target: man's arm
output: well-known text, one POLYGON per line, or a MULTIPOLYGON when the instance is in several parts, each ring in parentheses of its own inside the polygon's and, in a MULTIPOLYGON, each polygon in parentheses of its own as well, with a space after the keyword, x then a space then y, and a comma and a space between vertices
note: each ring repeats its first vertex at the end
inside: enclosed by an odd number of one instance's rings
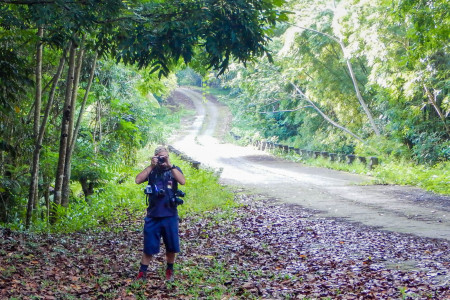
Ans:
POLYGON ((168 155, 166 155, 165 157, 164 155, 165 161, 165 163, 163 164, 166 168, 170 168, 172 175, 177 182, 182 185, 184 185, 186 181, 184 176, 182 172, 176 168, 174 168, 174 166, 170 161, 170 159, 168 155))
POLYGON ((172 168, 174 169, 171 169, 172 174, 174 178, 179 184, 184 185, 186 180, 182 172, 181 172, 176 168, 172 168))
POLYGON ((136 176, 135 182, 136 184, 140 184, 146 181, 147 181, 149 175, 152 170, 156 165, 157 163, 157 159, 156 157, 152 157, 151 164, 142 171, 136 176))
POLYGON ((140 184, 148 180, 148 176, 153 168, 153 167, 154 166, 150 165, 147 167, 136 176, 135 182, 136 184, 140 184))

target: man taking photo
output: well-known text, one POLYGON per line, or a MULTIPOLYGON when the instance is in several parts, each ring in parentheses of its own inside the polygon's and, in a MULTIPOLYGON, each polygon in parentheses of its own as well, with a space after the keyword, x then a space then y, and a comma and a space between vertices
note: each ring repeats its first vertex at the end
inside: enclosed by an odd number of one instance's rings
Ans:
POLYGON ((144 248, 139 271, 137 279, 146 279, 149 264, 153 255, 158 254, 160 250, 160 239, 163 238, 166 250, 166 260, 167 264, 166 273, 166 281, 173 281, 174 277, 174 273, 173 269, 176 253, 180 252, 178 227, 179 223, 177 206, 183 202, 178 198, 181 191, 178 191, 178 184, 185 185, 185 178, 180 168, 174 165, 170 162, 168 149, 164 146, 160 146, 155 149, 154 156, 152 157, 151 164, 137 175, 135 181, 138 184, 148 181, 145 191, 148 201, 147 214, 145 218, 144 231, 144 248))

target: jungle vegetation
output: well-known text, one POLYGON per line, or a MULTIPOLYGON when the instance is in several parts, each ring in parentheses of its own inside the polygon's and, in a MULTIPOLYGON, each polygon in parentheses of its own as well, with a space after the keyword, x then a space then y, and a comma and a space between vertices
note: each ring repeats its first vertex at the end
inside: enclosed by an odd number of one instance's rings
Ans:
POLYGON ((190 63, 223 73, 231 61, 246 62, 268 53, 268 29, 286 15, 277 8, 283 1, 197 0, 156 1, 148 0, 82 0, 1 0, 0 8, 0 224, 16 224, 18 228, 27 228, 40 222, 54 228, 68 211, 78 205, 78 211, 89 210, 99 203, 93 200, 116 201, 106 187, 112 184, 119 186, 129 178, 137 162, 136 153, 151 143, 163 143, 171 124, 176 124, 179 114, 164 107, 164 101, 176 85, 176 79, 172 72, 190 63), (82 194, 74 192, 73 184, 81 186, 82 194))
MULTIPOLYGON (((431 186, 438 184, 444 187, 450 184, 450 139, 449 58, 450 9, 448 1, 435 0, 429 1, 343 0, 339 1, 319 0, 299 0, 286 3, 284 8, 290 12, 288 21, 280 23, 273 31, 269 46, 272 61, 267 57, 250 64, 233 64, 221 79, 221 84, 227 91, 221 99, 230 106, 235 117, 234 133, 249 141, 257 139, 272 141, 303 149, 366 156, 376 156, 383 160, 392 172, 400 168, 398 175, 407 175, 405 169, 417 169, 415 181, 399 179, 398 183, 414 183, 429 181, 431 186), (427 169, 433 170, 431 176, 427 169)), ((212 83, 217 80, 212 76, 212 83)))
POLYGON ((448 116, 450 111, 449 88, 449 3, 443 0, 333 0, 251 0, 175 0, 107 0, 0 0, 0 223, 19 228, 67 229, 70 219, 101 223, 114 207, 108 201, 124 207, 135 196, 131 187, 141 151, 153 143, 161 143, 179 119, 181 112, 175 112, 165 105, 166 98, 178 84, 222 86, 228 95, 223 98, 235 116, 234 132, 250 139, 266 139, 305 149, 381 157, 390 169, 398 168, 399 163, 418 169, 430 185, 448 185, 450 148, 448 116), (438 171, 440 175, 427 175, 428 168, 438 171))

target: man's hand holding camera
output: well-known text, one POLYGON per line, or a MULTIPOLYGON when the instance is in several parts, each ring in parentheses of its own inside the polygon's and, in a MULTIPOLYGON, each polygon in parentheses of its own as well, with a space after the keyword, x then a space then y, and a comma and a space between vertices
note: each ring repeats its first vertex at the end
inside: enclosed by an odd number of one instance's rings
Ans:
POLYGON ((186 184, 185 183, 185 179, 183 174, 170 162, 169 155, 168 151, 161 151, 151 158, 151 164, 140 173, 136 177, 135 183, 139 184, 147 181, 150 172, 154 169, 158 172, 167 170, 171 170, 174 177, 176 181, 182 185, 186 184))
POLYGON ((152 159, 151 163, 152 167, 157 167, 163 169, 168 169, 172 167, 172 165, 170 162, 169 156, 167 155, 160 155, 152 157, 152 159))

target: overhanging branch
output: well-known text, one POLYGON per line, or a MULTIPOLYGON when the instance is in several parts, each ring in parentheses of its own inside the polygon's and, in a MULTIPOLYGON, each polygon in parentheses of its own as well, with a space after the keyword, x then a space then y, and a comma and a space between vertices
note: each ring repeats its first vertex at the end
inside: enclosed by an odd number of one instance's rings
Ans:
POLYGON ((297 93, 303 97, 303 99, 307 101, 324 119, 334 126, 344 131, 363 143, 365 143, 365 141, 360 137, 352 132, 348 129, 340 125, 334 121, 330 118, 315 105, 293 82, 290 82, 291 84, 297 92, 297 93))
POLYGON ((354 87, 357 98, 366 115, 373 130, 376 135, 379 136, 380 132, 374 121, 372 114, 361 94, 353 69, 350 59, 345 55, 346 49, 344 44, 341 39, 338 38, 326 33, 313 29, 300 26, 287 22, 289 25, 305 30, 314 32, 321 35, 325 36, 339 44, 344 55, 349 73, 354 87))
POLYGON ((285 112, 291 112, 298 111, 305 108, 312 107, 314 106, 310 105, 305 105, 307 106, 302 106, 295 109, 289 110, 270 111, 263 112, 259 112, 257 113, 264 114, 276 113, 285 112))

